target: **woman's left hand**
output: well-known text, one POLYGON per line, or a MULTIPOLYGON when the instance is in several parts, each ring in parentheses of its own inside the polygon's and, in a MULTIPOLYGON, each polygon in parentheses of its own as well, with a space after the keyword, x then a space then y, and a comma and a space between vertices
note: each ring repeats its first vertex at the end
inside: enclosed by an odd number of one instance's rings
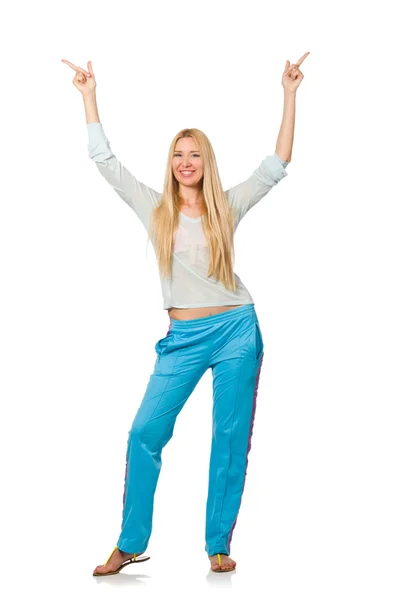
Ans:
POLYGON ((284 72, 282 78, 282 84, 285 90, 289 92, 295 92, 302 80, 304 76, 299 68, 302 63, 306 57, 311 53, 307 51, 296 63, 291 65, 287 59, 284 72))

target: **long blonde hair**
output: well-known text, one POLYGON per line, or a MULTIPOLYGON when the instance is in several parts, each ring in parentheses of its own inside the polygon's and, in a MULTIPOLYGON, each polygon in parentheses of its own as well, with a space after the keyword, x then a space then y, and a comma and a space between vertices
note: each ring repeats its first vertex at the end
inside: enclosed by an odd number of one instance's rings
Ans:
POLYGON ((204 197, 202 225, 204 234, 209 248, 209 268, 207 276, 212 277, 219 281, 229 290, 236 291, 236 283, 233 270, 234 248, 234 214, 223 190, 213 149, 208 137, 200 130, 196 128, 186 128, 178 132, 172 141, 169 149, 163 191, 159 204, 153 211, 150 225, 148 238, 152 240, 155 250, 161 277, 166 278, 171 278, 171 262, 176 230, 178 226, 181 198, 178 191, 179 184, 174 175, 172 167, 172 161, 177 141, 184 137, 192 137, 196 143, 203 159, 203 165, 202 192, 204 197))

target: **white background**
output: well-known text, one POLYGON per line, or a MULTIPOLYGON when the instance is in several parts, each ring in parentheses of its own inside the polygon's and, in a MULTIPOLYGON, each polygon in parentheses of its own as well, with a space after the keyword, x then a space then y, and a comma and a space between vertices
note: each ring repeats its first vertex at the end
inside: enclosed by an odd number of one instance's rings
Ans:
POLYGON ((131 598, 139 592, 148 597, 215 597, 249 592, 250 598, 324 600, 361 598, 390 600, 396 597, 397 522, 396 449, 396 243, 395 142, 396 138, 395 51, 389 1, 366 4, 351 2, 165 2, 23 2, 6 9, 2 23, 1 200, 1 327, 2 589, 8 588, 7 598, 36 594, 41 598, 131 598), (74 72, 60 60, 64 58, 85 68, 91 59, 96 77, 99 115, 114 153, 139 180, 161 192, 169 141, 183 127, 201 127, 213 144, 224 189, 245 180, 267 155, 274 152, 283 110, 282 73, 287 59, 293 63, 310 50, 301 68, 305 77, 297 91, 295 137, 289 173, 244 219, 237 230, 235 270, 254 298, 265 346, 246 484, 230 553, 239 565, 233 574, 213 574, 203 545, 211 436, 212 374, 207 370, 177 419, 173 438, 163 450, 163 465, 155 497, 153 533, 146 553, 152 560, 128 567, 115 577, 92 578, 92 570, 111 553, 120 532, 127 435, 155 363, 155 342, 166 335, 170 319, 163 307, 154 251, 138 218, 103 179, 88 156, 86 124, 82 96, 72 84, 74 72))

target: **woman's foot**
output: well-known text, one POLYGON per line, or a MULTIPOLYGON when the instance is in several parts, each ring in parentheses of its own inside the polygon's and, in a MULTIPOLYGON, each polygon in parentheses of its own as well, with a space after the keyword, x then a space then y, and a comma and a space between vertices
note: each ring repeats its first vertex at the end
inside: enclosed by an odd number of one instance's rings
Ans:
MULTIPOLYGON (((133 558, 134 554, 132 553, 127 553, 116 548, 108 560, 106 564, 100 565, 95 568, 94 573, 106 573, 110 571, 114 571, 118 569, 121 565, 125 561, 130 558, 133 558)), ((139 556, 144 553, 136 553, 136 556, 139 556)))
POLYGON ((220 566, 218 560, 218 555, 216 554, 212 556, 209 556, 209 557, 211 564, 211 569, 214 570, 227 570, 231 569, 236 566, 237 563, 227 555, 220 553, 221 562, 220 566))

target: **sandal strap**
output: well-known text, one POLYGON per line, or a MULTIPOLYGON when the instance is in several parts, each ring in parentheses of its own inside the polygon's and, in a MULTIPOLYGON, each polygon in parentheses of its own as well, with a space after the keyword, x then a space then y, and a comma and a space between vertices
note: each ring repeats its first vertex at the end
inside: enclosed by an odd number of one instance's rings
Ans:
POLYGON ((107 563, 112 555, 115 549, 117 549, 117 544, 112 551, 108 558, 104 564, 108 564, 107 563))
MULTIPOLYGON (((117 544, 113 549, 111 553, 108 558, 104 564, 107 564, 115 549, 118 549, 117 544)), ((133 560, 129 558, 130 562, 136 562, 136 553, 134 553, 133 556, 134 556, 133 560)))

